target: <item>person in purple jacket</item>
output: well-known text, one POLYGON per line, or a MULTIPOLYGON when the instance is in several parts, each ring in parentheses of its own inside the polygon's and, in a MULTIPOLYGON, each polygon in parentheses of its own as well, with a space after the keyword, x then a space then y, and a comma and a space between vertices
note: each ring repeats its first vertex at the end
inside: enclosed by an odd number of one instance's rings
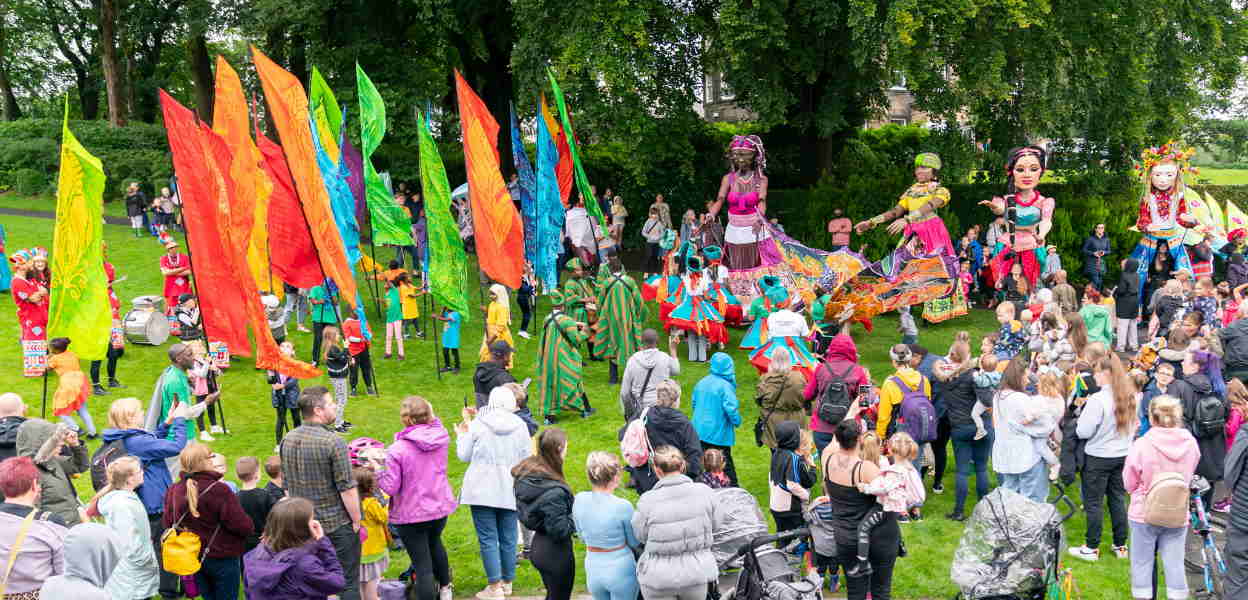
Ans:
POLYGON ((395 441, 388 449, 383 467, 379 464, 378 486, 390 497, 389 522, 394 526, 408 553, 415 572, 418 600, 450 599, 452 595, 449 561, 441 537, 449 515, 454 511, 457 505, 447 474, 450 437, 427 400, 419 396, 408 396, 401 403, 400 416, 404 429, 394 435, 395 441))
POLYGON ((341 565, 331 542, 325 535, 319 522, 314 519, 314 510, 311 502, 305 498, 287 497, 277 503, 271 511, 262 536, 261 544, 245 555, 245 588, 249 598, 262 598, 266 600, 324 600, 341 591, 346 584, 341 565))
MULTIPOLYGON (((159 423, 155 432, 150 432, 143 429, 145 414, 139 400, 135 398, 121 398, 111 403, 108 415, 109 428, 103 431, 103 439, 105 446, 122 439, 126 454, 133 455, 140 460, 143 472, 143 484, 135 490, 148 515, 153 544, 158 562, 163 561, 160 540, 165 530, 163 526, 164 496, 173 483, 166 459, 177 457, 187 442, 186 414, 191 405, 182 402, 171 410, 166 421, 159 423), (167 439, 171 426, 174 433, 173 439, 167 439)), ((179 597, 179 577, 161 569, 159 591, 163 598, 179 597)))

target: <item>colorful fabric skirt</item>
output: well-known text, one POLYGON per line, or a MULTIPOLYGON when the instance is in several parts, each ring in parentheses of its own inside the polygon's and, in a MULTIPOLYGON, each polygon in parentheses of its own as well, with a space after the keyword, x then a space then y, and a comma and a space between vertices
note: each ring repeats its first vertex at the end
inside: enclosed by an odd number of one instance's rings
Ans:
POLYGON ((907 238, 914 234, 924 244, 926 254, 942 253, 951 256, 956 256, 953 245, 944 222, 940 217, 933 217, 921 222, 908 224, 903 232, 903 238, 907 238))
POLYGON ((46 339, 27 339, 21 341, 23 353, 23 375, 26 377, 38 377, 42 376, 47 368, 47 351, 48 345, 46 339))
POLYGON ((723 318, 712 302, 706 301, 702 296, 694 296, 686 294, 678 305, 672 309, 665 324, 665 329, 670 332, 673 328, 687 331, 691 334, 706 336, 710 343, 727 343, 727 334, 723 318))
POLYGON ((1144 234, 1137 246, 1131 252, 1130 257, 1138 261, 1138 271, 1140 282, 1140 301, 1142 306, 1148 301, 1144 296, 1148 282, 1149 268, 1155 259, 1159 243, 1164 242, 1168 243, 1168 251, 1173 261, 1171 271, 1186 271, 1190 273, 1195 273, 1185 246, 1181 243, 1182 231, 1176 228, 1163 232, 1152 232, 1144 234))
POLYGON ((778 352, 788 352, 794 369, 800 371, 808 381, 813 377, 820 361, 810 352, 805 339, 798 337, 783 337, 779 338, 773 338, 750 354, 750 362, 758 371, 761 375, 767 371, 773 355, 778 352))
POLYGON ((9 291, 11 284, 11 273, 8 259, 5 253, 0 252, 0 292, 5 292, 9 291))
POLYGON ((766 318, 759 318, 754 320, 740 341, 739 348, 743 350, 752 351, 763 345, 763 341, 766 337, 766 318))
POLYGON ((968 314, 968 306, 963 283, 959 282, 955 287, 955 293, 950 296, 929 301, 924 304, 923 318, 931 323, 940 323, 950 319, 968 314))
POLYGON ((1045 263, 1046 251, 1042 248, 1017 252, 1013 252, 1009 246, 1005 246, 990 260, 990 286, 995 288, 996 283, 1005 278, 1016 261, 1021 261, 1024 276, 1033 290, 1045 263))
POLYGON ((728 325, 740 326, 744 325, 744 310, 741 303, 724 284, 718 283, 714 283, 709 286, 707 294, 712 298, 717 308, 728 325))

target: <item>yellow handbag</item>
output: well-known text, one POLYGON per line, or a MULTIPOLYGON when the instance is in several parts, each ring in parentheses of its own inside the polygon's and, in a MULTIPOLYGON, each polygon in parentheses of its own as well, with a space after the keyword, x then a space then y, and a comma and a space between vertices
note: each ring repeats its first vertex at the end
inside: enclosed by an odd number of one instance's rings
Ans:
MULTIPOLYGON (((163 569, 171 573, 182 576, 195 574, 201 569, 203 557, 207 550, 202 544, 200 537, 194 532, 187 530, 179 530, 179 526, 189 513, 189 509, 168 529, 161 535, 161 548, 163 569)), ((221 526, 217 525, 208 544, 209 548, 221 526)), ((201 494, 206 492, 218 482, 213 482, 201 494)))

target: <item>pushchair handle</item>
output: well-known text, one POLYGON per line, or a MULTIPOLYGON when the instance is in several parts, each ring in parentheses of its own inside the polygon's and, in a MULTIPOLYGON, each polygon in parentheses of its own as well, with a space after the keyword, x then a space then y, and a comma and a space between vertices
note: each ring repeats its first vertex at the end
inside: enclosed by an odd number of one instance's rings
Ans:
POLYGON ((755 536, 741 546, 726 562, 732 562, 758 547, 768 544, 787 541, 797 538, 809 536, 810 534, 809 528, 804 527, 787 531, 755 536))
POLYGON ((1054 482, 1059 492, 1059 496, 1053 501, 1053 505, 1066 504, 1067 510, 1059 522, 1059 524, 1064 523, 1075 515, 1077 511, 1077 506, 1066 493, 1066 486, 1059 482, 1054 482))

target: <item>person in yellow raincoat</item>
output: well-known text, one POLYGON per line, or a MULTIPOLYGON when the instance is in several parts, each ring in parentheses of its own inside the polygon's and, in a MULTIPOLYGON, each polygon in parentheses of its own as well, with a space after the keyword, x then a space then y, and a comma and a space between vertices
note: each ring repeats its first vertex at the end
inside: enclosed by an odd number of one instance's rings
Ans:
MULTIPOLYGON (((489 345, 498 340, 506 341, 510 347, 515 347, 510 330, 511 322, 509 300, 506 288, 502 285, 495 283, 490 288, 490 293, 491 302, 486 310, 486 318, 485 331, 479 353, 480 362, 484 362, 490 359, 489 345)), ((514 359, 514 352, 509 356, 507 368, 511 369, 514 359)))

